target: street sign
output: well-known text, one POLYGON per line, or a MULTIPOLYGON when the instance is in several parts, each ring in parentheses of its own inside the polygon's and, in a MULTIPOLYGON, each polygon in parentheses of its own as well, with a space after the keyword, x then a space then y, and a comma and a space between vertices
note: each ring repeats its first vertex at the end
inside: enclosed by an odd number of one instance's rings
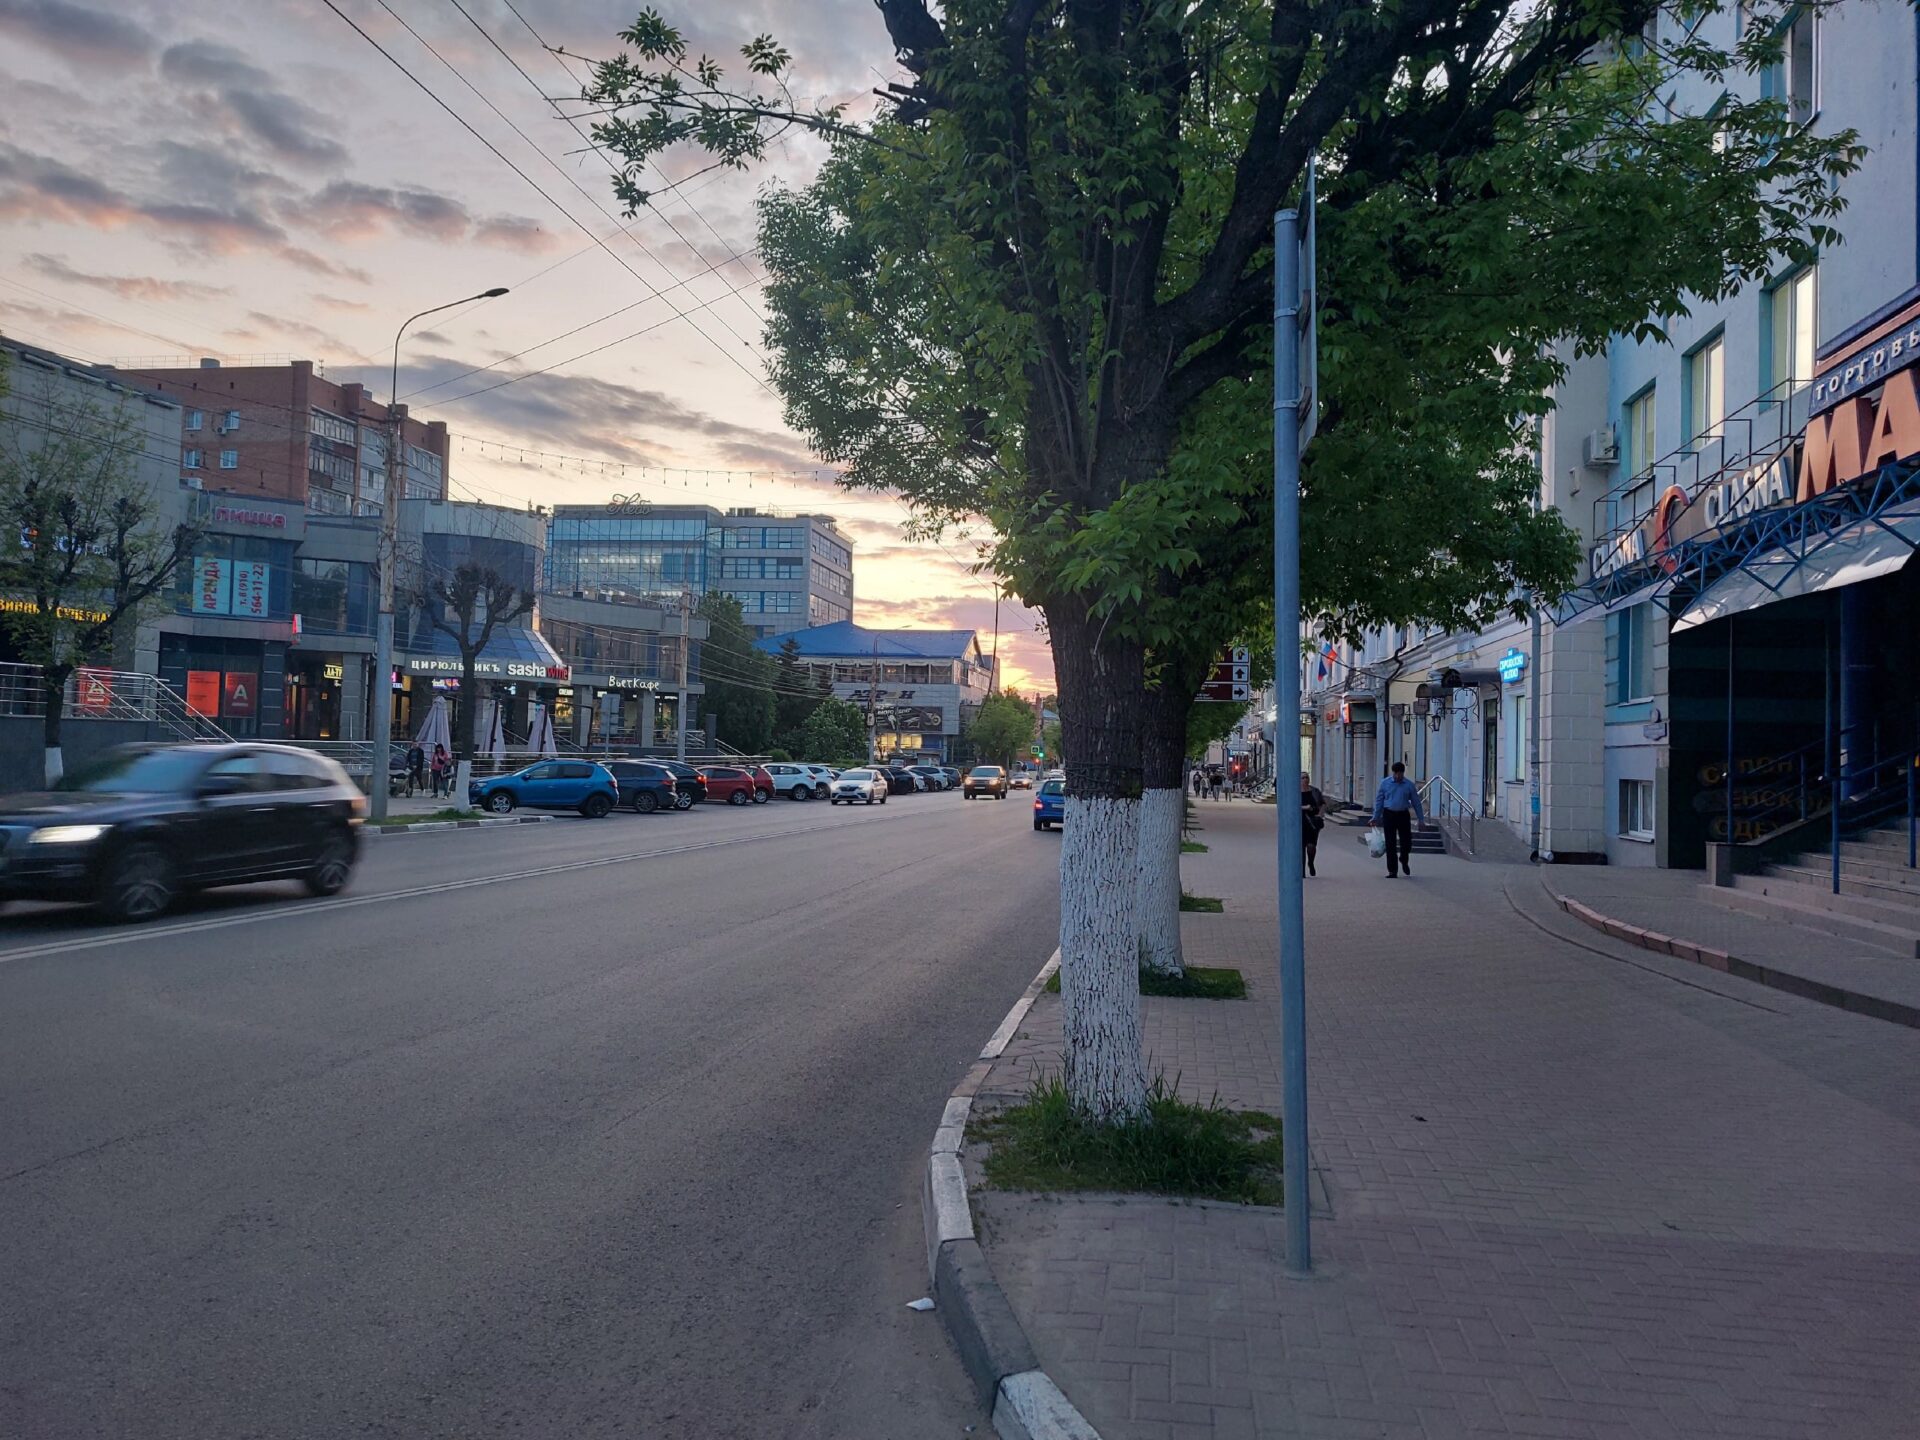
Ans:
POLYGON ((1252 700, 1252 687, 1243 679, 1238 681, 1210 679, 1201 686, 1195 700, 1203 702, 1246 702, 1252 700))

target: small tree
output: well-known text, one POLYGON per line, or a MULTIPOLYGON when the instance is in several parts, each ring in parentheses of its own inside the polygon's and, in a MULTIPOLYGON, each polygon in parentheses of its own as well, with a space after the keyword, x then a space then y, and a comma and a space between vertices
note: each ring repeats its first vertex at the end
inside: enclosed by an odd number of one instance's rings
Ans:
POLYGON ((983 701, 973 720, 969 733, 976 759, 981 763, 1009 766, 1018 758, 1024 758, 1036 734, 1036 713, 1032 704, 1013 692, 1002 692, 983 701))
MULTIPOLYGON (((468 560, 440 574, 422 569, 413 594, 432 628, 454 639, 462 661, 460 708, 454 738, 458 766, 455 781, 456 804, 464 806, 475 752, 477 660, 498 628, 530 615, 537 596, 481 561, 468 560)), ((384 783, 379 761, 376 757, 375 783, 384 783)))
POLYGON ((867 759, 867 735, 864 713, 849 702, 829 697, 820 701, 801 727, 801 753, 815 763, 823 763, 843 768, 864 764, 867 759))
POLYGON ((756 647, 751 630, 744 623, 740 602, 732 596, 712 591, 702 598, 697 611, 709 621, 709 635, 702 645, 701 679, 705 687, 704 713, 716 717, 718 736, 745 753, 758 754, 766 752, 774 735, 776 704, 770 688, 775 682, 776 663, 756 647))
POLYGON ((825 690, 814 684, 802 664, 799 643, 789 635, 781 644, 774 662, 774 733, 787 749, 805 749, 800 740, 804 726, 830 688, 825 690))
MULTIPOLYGON (((173 581, 194 542, 192 527, 165 525, 159 499, 136 475, 142 437, 125 416, 94 402, 77 404, 56 394, 50 381, 41 392, 0 413, 6 440, 0 451, 0 528, 8 543, 0 549, 0 587, 27 601, 27 610, 9 613, 6 623, 23 658, 39 667, 43 709, 44 783, 54 785, 63 775, 62 726, 66 684, 78 667, 109 652, 118 636, 128 635, 173 581)), ((0 374, 0 404, 11 399, 0 374)))

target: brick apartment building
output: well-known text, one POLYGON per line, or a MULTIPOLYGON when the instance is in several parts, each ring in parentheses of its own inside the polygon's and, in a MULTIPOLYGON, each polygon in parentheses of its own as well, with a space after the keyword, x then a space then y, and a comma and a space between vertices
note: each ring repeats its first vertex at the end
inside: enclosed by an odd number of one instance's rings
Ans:
MULTIPOLYGON (((181 475, 189 481, 202 479, 206 489, 291 501, 317 516, 378 514, 385 491, 390 410, 358 384, 339 385, 315 375, 312 363, 224 366, 216 359, 202 359, 195 367, 130 369, 122 372, 145 387, 177 400, 183 408, 181 475)), ((444 422, 426 422, 404 419, 407 499, 446 500, 449 438, 444 422)))

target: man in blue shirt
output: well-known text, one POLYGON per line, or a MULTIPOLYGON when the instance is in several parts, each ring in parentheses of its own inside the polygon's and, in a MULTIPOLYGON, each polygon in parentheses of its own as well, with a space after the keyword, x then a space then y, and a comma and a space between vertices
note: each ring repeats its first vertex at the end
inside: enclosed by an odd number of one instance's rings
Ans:
POLYGON ((1391 768, 1391 773, 1380 782, 1373 805, 1372 824, 1384 828, 1386 840, 1387 877, 1396 879, 1403 870, 1410 876, 1410 857, 1413 821, 1417 817, 1424 826, 1424 816, 1418 789, 1405 775, 1405 765, 1396 761, 1391 768))

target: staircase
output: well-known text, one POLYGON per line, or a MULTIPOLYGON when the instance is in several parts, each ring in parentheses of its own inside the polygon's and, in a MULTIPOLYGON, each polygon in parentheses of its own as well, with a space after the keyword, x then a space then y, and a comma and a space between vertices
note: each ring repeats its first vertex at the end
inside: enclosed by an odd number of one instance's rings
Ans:
POLYGON ((1831 848, 1804 851, 1758 865, 1756 873, 1735 875, 1731 887, 1702 886, 1703 896, 1712 903, 1920 959, 1920 870, 1908 868, 1909 844, 1908 822, 1905 815, 1856 832, 1841 841, 1839 887, 1835 890, 1831 848))

